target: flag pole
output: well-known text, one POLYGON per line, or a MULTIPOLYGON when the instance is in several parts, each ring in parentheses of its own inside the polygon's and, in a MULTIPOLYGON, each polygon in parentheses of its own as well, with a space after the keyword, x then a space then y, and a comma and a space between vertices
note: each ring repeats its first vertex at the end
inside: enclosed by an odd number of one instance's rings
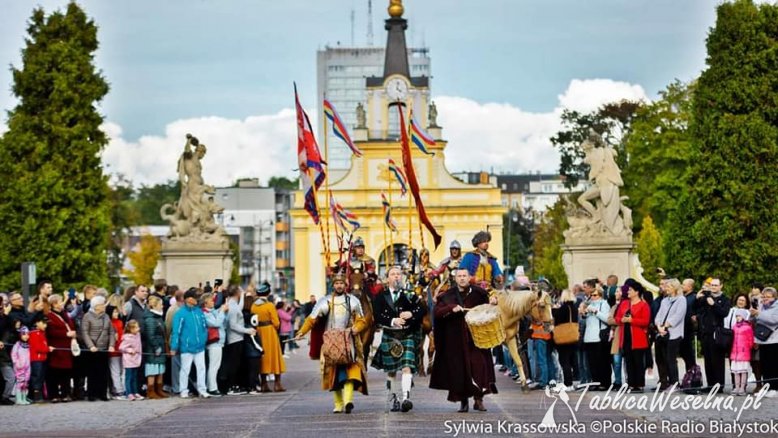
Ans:
MULTIPOLYGON (((324 160, 329 166, 328 149, 328 142, 327 119, 326 115, 322 113, 323 130, 324 142, 324 160)), ((328 268, 331 260, 330 255, 331 252, 330 247, 329 216, 330 215, 326 215, 325 221, 326 237, 326 258, 328 268)), ((325 185, 326 193, 330 194, 329 185, 329 171, 325 173, 325 185)), ((327 201, 327 205, 329 205, 329 198, 327 201)), ((335 232, 337 233, 337 229, 335 232)))
MULTIPOLYGON (((330 266, 330 255, 326 243, 322 221, 321 212, 318 202, 318 191, 316 187, 316 183, 315 179, 311 179, 312 183, 311 186, 313 191, 314 201, 316 203, 315 207, 319 218, 319 226, 323 248, 325 255, 326 267, 329 268, 330 266)), ((313 178, 311 176, 310 169, 307 169, 306 172, 309 178, 313 178)), ((326 285, 326 278, 325 283, 326 285)))

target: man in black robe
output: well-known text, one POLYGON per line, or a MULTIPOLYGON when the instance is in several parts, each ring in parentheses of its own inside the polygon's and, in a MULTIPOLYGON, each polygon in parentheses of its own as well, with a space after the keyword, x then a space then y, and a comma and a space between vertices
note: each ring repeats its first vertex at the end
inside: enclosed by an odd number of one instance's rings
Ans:
POLYGON ((467 412, 469 407, 469 398, 474 397, 473 409, 479 411, 486 411, 483 402, 484 394, 497 394, 495 374, 490 350, 476 347, 465 322, 465 309, 488 303, 497 305, 497 297, 490 297, 486 290, 470 284, 470 276, 466 268, 456 270, 455 280, 457 285, 439 296, 434 311, 435 324, 434 333, 436 356, 430 381, 430 388, 435 389, 448 390, 448 400, 453 402, 460 401, 460 412, 467 412))

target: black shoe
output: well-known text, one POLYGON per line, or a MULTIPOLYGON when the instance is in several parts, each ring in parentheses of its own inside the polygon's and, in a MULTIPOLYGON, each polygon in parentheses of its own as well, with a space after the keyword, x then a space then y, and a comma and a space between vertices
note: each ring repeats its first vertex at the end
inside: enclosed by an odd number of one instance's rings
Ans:
POLYGON ((90 402, 94 402, 98 400, 94 397, 88 397, 88 401, 90 402))
POLYGON ((221 397, 222 395, 222 393, 218 391, 208 391, 208 394, 213 397, 221 397))
POLYGON ((409 398, 407 399, 402 402, 401 409, 402 412, 406 412, 410 411, 413 407, 413 405, 409 398))
POLYGON ((354 407, 354 404, 350 402, 347 402, 345 406, 345 412, 346 414, 350 414, 352 411, 354 407))
POLYGON ((458 411, 456 411, 460 413, 464 413, 468 412, 469 408, 469 404, 468 400, 463 400, 461 401, 460 402, 460 407, 458 411))
POLYGON ((0 405, 5 405, 9 406, 11 405, 15 405, 15 403, 13 400, 7 399, 4 399, 0 400, 0 405))
POLYGON ((399 412, 401 408, 400 407, 400 403, 396 396, 396 395, 393 394, 392 407, 390 410, 392 412, 399 412))

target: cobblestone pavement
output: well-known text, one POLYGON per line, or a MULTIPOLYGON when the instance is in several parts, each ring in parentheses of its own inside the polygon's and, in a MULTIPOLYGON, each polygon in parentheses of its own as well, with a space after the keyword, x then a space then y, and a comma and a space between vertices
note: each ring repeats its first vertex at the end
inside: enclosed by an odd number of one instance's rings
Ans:
MULTIPOLYGON (((541 422, 555 399, 540 391, 525 393, 508 377, 498 374, 499 394, 486 396, 487 412, 455 413, 459 405, 446 401, 446 392, 428 390, 428 378, 416 378, 412 398, 415 406, 409 413, 385 413, 384 376, 375 370, 368 372, 370 396, 355 395, 355 411, 351 414, 332 414, 331 394, 320 390, 318 363, 310 360, 301 352, 287 360, 288 371, 283 380, 288 392, 212 399, 172 399, 158 401, 52 404, 0 408, 0 436, 22 437, 105 436, 140 437, 210 436, 229 437, 337 437, 442 436, 548 436, 569 435, 615 437, 682 436, 738 436, 724 433, 711 433, 706 422, 711 419, 733 420, 736 414, 729 411, 667 409, 655 412, 632 408, 594 410, 589 407, 595 397, 603 398, 605 393, 569 393, 569 408, 558 400, 553 410, 556 423, 573 429, 540 433, 531 427, 541 422), (704 434, 699 429, 679 430, 661 429, 664 420, 680 424, 689 421, 707 426, 704 434)), ((744 411, 741 421, 778 419, 778 399, 763 399, 760 409, 744 411)), ((735 407, 741 406, 745 397, 735 397, 735 407)), ((741 436, 754 436, 758 434, 745 433, 741 436)), ((654 394, 645 394, 649 401, 654 394)))

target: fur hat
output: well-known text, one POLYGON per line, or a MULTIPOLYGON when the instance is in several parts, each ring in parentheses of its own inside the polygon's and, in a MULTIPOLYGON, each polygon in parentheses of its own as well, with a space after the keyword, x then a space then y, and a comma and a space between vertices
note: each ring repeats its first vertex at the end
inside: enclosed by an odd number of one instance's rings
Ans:
POLYGON ((480 243, 487 242, 491 241, 492 236, 491 236, 490 232, 486 231, 478 231, 480 232, 476 233, 471 242, 474 247, 478 246, 480 243))
POLYGON ((346 282, 346 276, 342 273, 338 272, 333 275, 331 279, 332 283, 336 282, 337 281, 346 282))

